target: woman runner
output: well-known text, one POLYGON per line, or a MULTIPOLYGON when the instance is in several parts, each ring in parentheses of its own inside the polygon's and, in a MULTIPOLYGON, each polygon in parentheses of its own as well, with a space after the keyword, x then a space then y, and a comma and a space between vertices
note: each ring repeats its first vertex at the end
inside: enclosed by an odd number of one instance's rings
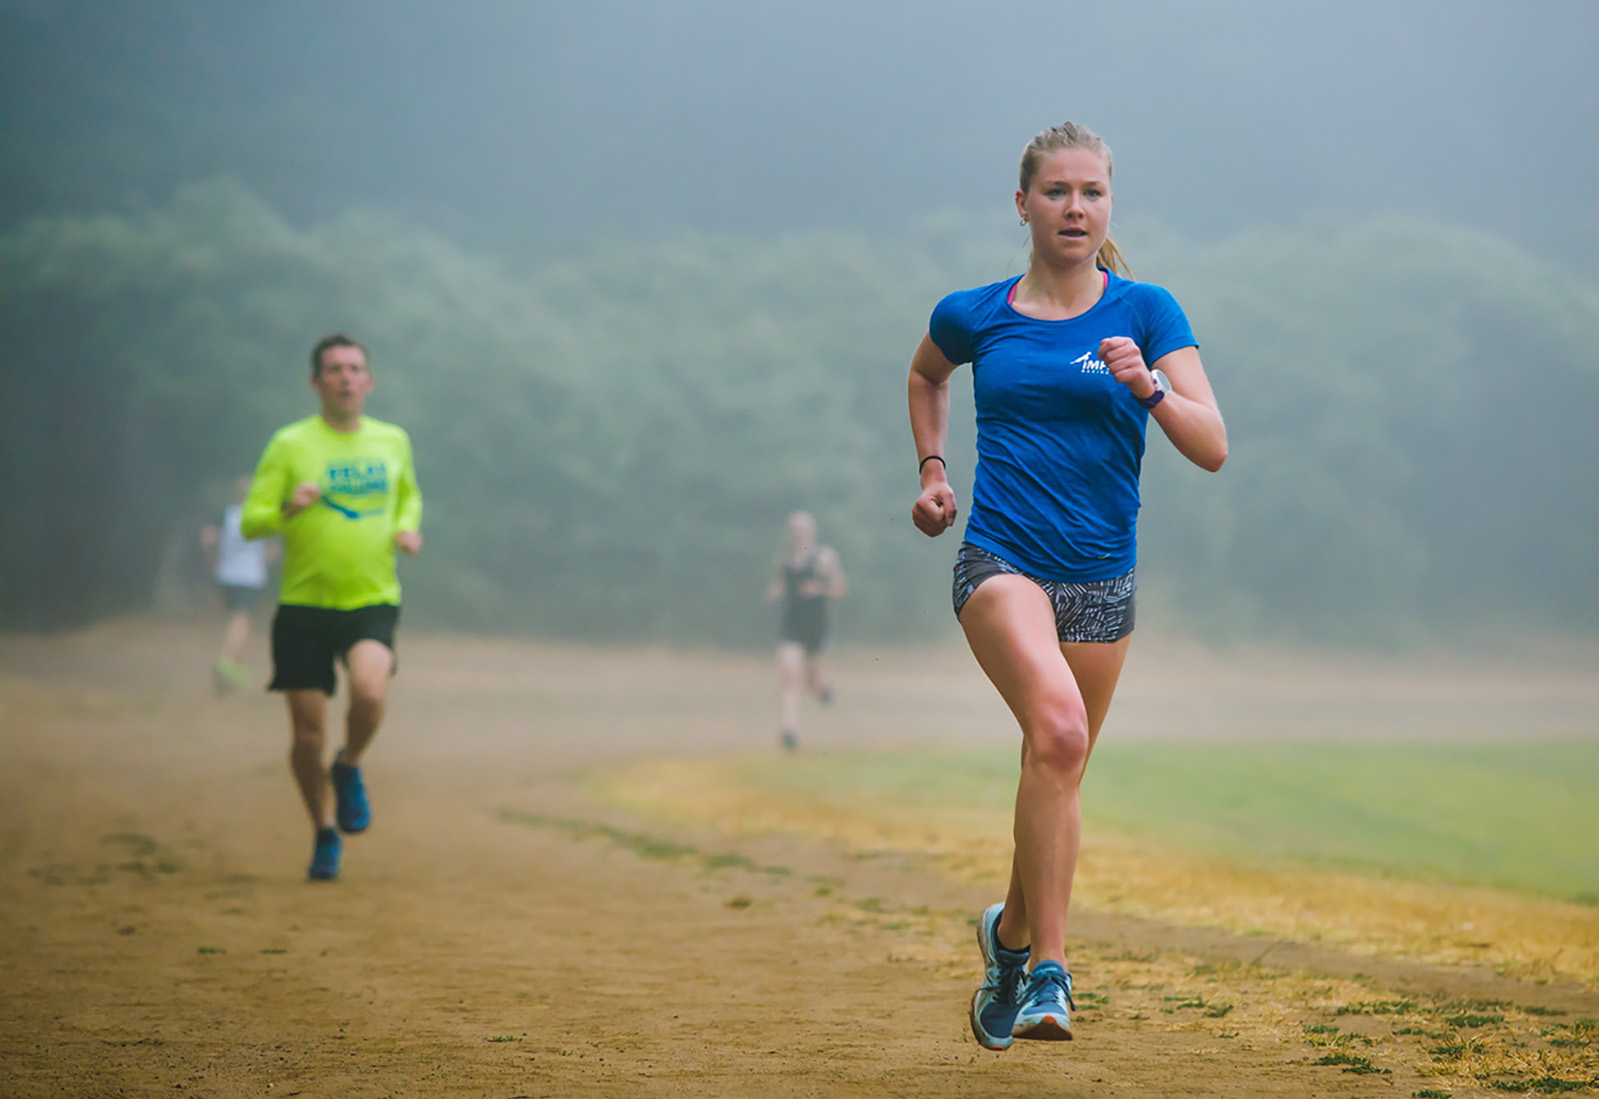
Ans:
POLYGON ((1071 977, 1066 965, 1065 930, 1080 837, 1079 786, 1122 668, 1133 627, 1139 472, 1150 417, 1184 456, 1207 471, 1219 470, 1228 452, 1225 428, 1185 315, 1167 290, 1133 281, 1110 232, 1112 153, 1096 134, 1067 122, 1035 136, 1023 152, 1015 201, 1022 225, 1031 227, 1032 257, 1023 276, 950 295, 938 304, 910 368, 907 397, 923 487, 911 514, 921 532, 936 537, 956 522, 957 508, 942 456, 947 433, 949 377, 960 364, 972 363, 978 451, 970 514, 954 566, 954 608, 971 650, 1021 726, 1021 772, 1014 816, 1014 852, 1007 898, 984 911, 977 932, 986 975, 971 1004, 970 1025, 980 1045, 1005 1050, 1016 1039, 1070 1040, 1071 977))

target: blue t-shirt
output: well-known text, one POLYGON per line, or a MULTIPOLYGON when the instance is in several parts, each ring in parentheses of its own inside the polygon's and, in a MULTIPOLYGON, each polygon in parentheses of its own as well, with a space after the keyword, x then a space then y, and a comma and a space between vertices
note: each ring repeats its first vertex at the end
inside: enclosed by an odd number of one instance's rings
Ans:
POLYGON ((1101 299, 1086 313, 1064 321, 1038 320, 1017 312, 1006 299, 1020 277, 947 296, 934 308, 929 327, 931 339, 953 364, 973 363, 978 459, 965 538, 1039 578, 1082 583, 1119 576, 1135 566, 1140 473, 1148 413, 1097 357, 1101 339, 1118 336, 1132 337, 1151 366, 1170 351, 1197 345, 1183 311, 1168 290, 1110 274, 1101 299))

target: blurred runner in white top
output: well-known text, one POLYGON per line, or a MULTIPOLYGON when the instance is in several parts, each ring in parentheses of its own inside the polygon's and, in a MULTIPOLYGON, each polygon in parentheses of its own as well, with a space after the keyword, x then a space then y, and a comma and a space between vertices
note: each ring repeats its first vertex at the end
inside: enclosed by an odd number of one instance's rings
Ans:
POLYGON ((246 539, 242 533, 242 501, 250 483, 248 478, 241 478, 234 486, 234 503, 225 509, 220 524, 206 526, 201 533, 202 546, 213 561, 213 574, 228 613, 228 619, 214 670, 214 681, 219 692, 250 685, 250 675, 240 658, 249 633, 252 612, 268 582, 268 569, 276 547, 275 541, 246 539))

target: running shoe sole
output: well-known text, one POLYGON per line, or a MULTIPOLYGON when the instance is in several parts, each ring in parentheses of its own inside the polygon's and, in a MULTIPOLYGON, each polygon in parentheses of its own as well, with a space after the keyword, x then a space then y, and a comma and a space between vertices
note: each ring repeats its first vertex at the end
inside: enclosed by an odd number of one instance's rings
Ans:
POLYGON ((1045 1015, 1038 1020, 1024 1027, 1013 1028, 1012 1037, 1017 1040, 1060 1041, 1069 1041, 1074 1038, 1068 1024, 1053 1015, 1045 1015))

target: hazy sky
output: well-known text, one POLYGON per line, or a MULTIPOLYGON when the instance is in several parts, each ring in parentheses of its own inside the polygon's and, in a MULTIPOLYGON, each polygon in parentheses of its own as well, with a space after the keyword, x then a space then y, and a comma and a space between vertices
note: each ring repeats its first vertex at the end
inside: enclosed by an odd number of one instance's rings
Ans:
POLYGON ((363 0, 0 0, 4 221, 47 210, 162 201, 187 179, 232 174, 297 219, 373 203, 409 211, 475 241, 570 239, 694 229, 752 234, 823 228, 899 228, 934 210, 1005 210, 1021 145, 1041 127, 1069 117, 1099 129, 1118 154, 1118 218, 1149 218, 1201 236, 1320 211, 1350 217, 1401 209, 1466 222, 1598 272, 1599 218, 1590 197, 1599 191, 1599 82, 1591 57, 1599 38, 1599 4, 1589 0, 1136 0, 1107 4, 874 0, 598 2, 363 0))

